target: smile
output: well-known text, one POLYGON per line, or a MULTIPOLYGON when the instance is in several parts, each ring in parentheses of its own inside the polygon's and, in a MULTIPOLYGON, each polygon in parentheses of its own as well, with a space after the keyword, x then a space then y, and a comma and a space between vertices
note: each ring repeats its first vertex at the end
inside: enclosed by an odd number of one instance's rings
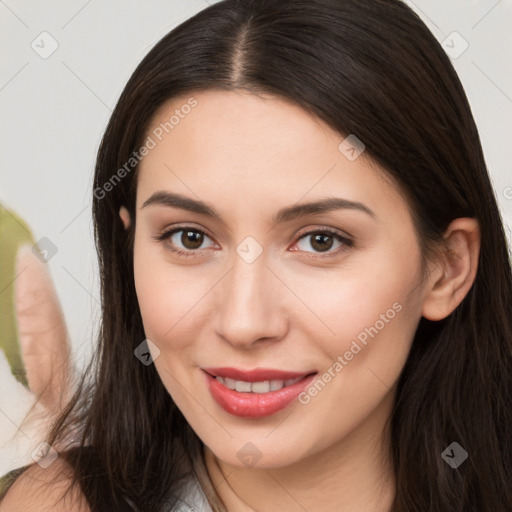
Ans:
POLYGON ((294 400, 312 381, 318 372, 288 372, 277 370, 260 370, 244 371, 231 368, 220 368, 218 369, 203 369, 207 387, 214 401, 225 411, 232 415, 244 418, 260 418, 272 415, 282 410, 291 404, 294 400))
POLYGON ((224 378, 217 375, 216 380, 228 388, 240 392, 264 394, 272 391, 276 391, 294 384, 300 381, 302 377, 297 378, 284 381, 282 380, 270 380, 258 382, 250 382, 239 380, 235 380, 228 377, 224 378))

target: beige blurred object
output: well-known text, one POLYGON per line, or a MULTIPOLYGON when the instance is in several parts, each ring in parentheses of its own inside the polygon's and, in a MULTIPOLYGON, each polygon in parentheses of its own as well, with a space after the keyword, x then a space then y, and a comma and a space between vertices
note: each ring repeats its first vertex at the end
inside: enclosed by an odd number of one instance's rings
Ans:
POLYGON ((0 476, 20 467, 35 462, 33 452, 45 441, 50 425, 72 394, 72 377, 75 372, 71 362, 69 338, 62 310, 47 266, 32 251, 32 246, 22 246, 17 254, 15 292, 15 306, 20 348, 29 386, 28 390, 13 377, 3 353, 0 354, 0 383, 2 392, 0 396, 0 410, 4 413, 0 417, 0 476))
POLYGON ((30 247, 23 246, 18 253, 16 272, 18 276, 15 288, 15 303, 20 347, 30 389, 35 395, 40 397, 41 404, 52 414, 58 413, 69 396, 70 358, 69 339, 62 310, 46 264, 34 255, 30 247))

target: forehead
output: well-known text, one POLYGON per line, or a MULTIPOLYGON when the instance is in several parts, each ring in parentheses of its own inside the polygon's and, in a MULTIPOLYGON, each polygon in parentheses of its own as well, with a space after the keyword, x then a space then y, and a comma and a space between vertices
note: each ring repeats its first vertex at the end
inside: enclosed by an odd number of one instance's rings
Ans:
MULTIPOLYGON (((197 149, 201 148, 201 154, 208 154, 217 161, 224 159, 231 161, 230 168, 241 164, 240 171, 247 167, 251 156, 257 153, 259 159, 274 160, 280 157, 289 161, 302 154, 311 154, 311 146, 316 146, 315 157, 328 146, 335 144, 339 136, 324 123, 298 106, 283 98, 271 95, 258 95, 242 91, 225 91, 209 90, 181 96, 170 100, 160 107, 152 119, 148 131, 157 141, 169 146, 178 146, 197 149)), ((156 157, 161 152, 152 152, 156 157)), ((194 156, 201 156, 196 151, 194 156)))
POLYGON ((154 147, 140 162, 138 180, 137 207, 155 190, 170 190, 201 198, 222 207, 228 197, 231 204, 257 209, 256 204, 282 204, 331 195, 342 195, 345 199, 364 200, 371 208, 386 198, 389 204, 405 208, 405 204, 389 177, 363 153, 357 159, 349 159, 340 146, 345 137, 332 129, 325 123, 292 102, 275 96, 233 91, 201 91, 176 97, 164 104, 153 117, 146 134, 153 142, 154 147))

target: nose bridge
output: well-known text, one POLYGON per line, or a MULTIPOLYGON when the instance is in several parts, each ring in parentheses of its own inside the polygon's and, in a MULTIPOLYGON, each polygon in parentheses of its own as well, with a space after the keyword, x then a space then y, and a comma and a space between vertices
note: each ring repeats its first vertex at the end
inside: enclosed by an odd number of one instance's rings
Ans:
POLYGON ((271 271, 267 268, 268 260, 265 253, 261 252, 257 255, 252 241, 248 240, 239 245, 233 259, 233 264, 221 287, 218 308, 219 317, 218 332, 233 345, 248 346, 263 338, 272 338, 282 336, 284 327, 284 318, 281 311, 282 304, 279 284, 271 271))

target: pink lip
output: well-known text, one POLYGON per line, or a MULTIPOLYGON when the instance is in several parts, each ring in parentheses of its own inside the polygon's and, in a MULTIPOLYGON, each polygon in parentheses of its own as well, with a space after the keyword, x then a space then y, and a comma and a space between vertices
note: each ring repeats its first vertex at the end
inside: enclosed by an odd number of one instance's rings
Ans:
POLYGON ((248 382, 260 382, 268 380, 288 380, 308 375, 317 371, 313 370, 304 372, 293 372, 260 368, 262 369, 246 370, 246 371, 228 367, 222 367, 220 368, 203 368, 204 371, 215 377, 218 376, 225 378, 226 377, 236 380, 240 380, 248 382))
MULTIPOLYGON (((215 377, 204 371, 207 385, 210 392, 214 400, 227 412, 238 417, 249 418, 262 418, 276 413, 291 404, 294 400, 315 378, 317 374, 308 375, 293 385, 284 387, 282 389, 261 394, 249 392, 239 392, 228 388, 215 379, 215 377)), ((235 380, 245 380, 248 382, 256 382, 266 380, 286 380, 303 376, 302 373, 281 372, 273 373, 276 375, 285 376, 285 379, 276 377, 272 378, 259 378, 248 379, 244 371, 244 378, 239 378, 235 380), (295 375, 295 377, 289 377, 289 375, 295 375)), ((265 375, 269 375, 269 372, 265 370, 265 375)), ((254 373, 249 376, 254 378, 254 373)), ((227 377, 234 378, 226 374, 227 377)))

